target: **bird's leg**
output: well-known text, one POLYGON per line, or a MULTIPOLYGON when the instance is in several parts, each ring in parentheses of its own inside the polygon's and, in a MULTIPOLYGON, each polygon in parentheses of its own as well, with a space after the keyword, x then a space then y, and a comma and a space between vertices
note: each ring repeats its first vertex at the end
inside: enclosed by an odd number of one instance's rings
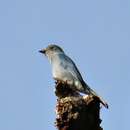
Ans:
POLYGON ((61 83, 59 80, 55 80, 57 81, 55 82, 57 86, 61 83))
POLYGON ((68 81, 67 80, 63 83, 66 85, 68 85, 68 81))

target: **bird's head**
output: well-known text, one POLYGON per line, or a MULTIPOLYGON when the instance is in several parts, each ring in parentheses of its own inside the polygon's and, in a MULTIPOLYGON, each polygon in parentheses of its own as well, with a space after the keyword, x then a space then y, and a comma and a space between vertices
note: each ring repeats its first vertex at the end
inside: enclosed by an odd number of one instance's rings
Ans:
POLYGON ((49 59, 53 57, 55 54, 64 53, 63 49, 57 45, 53 44, 49 45, 45 48, 40 50, 39 52, 43 54, 49 58, 49 59))

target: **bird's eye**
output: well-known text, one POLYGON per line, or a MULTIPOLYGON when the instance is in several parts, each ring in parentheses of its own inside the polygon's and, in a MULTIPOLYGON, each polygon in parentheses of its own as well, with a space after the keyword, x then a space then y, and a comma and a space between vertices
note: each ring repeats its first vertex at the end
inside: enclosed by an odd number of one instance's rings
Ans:
POLYGON ((51 47, 51 50, 54 50, 54 47, 51 47))

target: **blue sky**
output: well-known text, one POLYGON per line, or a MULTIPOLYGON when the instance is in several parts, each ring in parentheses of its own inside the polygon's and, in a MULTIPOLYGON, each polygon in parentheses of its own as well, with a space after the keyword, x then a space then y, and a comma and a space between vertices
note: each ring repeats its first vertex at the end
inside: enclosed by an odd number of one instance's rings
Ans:
POLYGON ((36 0, 38 1, 30 0, 1 0, 0 3, 0 68, 0 130, 55 130, 54 124, 55 116, 54 110, 56 102, 56 98, 54 94, 54 82, 51 75, 51 69, 47 59, 37 52, 38 50, 46 46, 50 43, 54 43, 59 45, 64 48, 65 52, 75 61, 85 80, 88 84, 107 100, 110 106, 109 111, 103 108, 101 111, 102 125, 105 130, 126 130, 130 129, 129 123, 130 111, 130 103, 129 101, 130 97, 129 93, 130 89, 130 45, 130 0, 111 0, 107 1, 99 0, 94 0, 90 1, 86 0, 36 0))

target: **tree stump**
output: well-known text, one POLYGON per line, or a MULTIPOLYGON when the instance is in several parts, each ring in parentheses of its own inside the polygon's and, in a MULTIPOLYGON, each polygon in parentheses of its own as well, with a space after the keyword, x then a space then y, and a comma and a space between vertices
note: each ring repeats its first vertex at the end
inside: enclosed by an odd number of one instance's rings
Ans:
POLYGON ((58 130, 103 130, 100 126, 101 121, 100 116, 100 103, 98 99, 96 97, 90 96, 85 95, 85 96, 79 94, 81 93, 76 92, 70 88, 67 84, 60 83, 56 83, 56 89, 55 93, 58 98, 57 97, 56 114, 56 121, 55 123, 58 130))

